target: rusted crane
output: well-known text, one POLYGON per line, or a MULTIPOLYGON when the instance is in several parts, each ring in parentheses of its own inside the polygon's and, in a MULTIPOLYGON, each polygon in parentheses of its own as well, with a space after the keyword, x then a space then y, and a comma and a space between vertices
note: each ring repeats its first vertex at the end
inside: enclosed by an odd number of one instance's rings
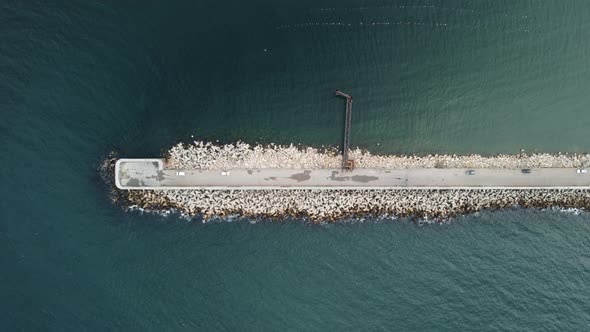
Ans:
POLYGON ((354 160, 349 159, 350 139, 351 117, 353 98, 349 95, 340 91, 341 90, 336 90, 335 93, 338 97, 339 96, 346 98, 346 109, 345 122, 344 135, 343 152, 342 169, 353 171, 354 167, 354 160))

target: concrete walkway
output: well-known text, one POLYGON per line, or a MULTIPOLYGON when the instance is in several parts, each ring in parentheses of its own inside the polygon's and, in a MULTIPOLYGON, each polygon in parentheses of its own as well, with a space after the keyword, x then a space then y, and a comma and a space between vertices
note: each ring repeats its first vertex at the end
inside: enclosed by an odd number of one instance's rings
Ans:
POLYGON ((546 168, 532 169, 528 175, 518 169, 475 169, 475 174, 471 175, 467 174, 467 169, 438 169, 434 168, 422 169, 356 169, 350 173, 338 169, 230 169, 223 173, 219 170, 184 170, 184 175, 177 174, 177 170, 166 170, 162 159, 120 159, 115 168, 117 188, 130 190, 135 189, 245 189, 252 190, 275 189, 531 189, 535 188, 572 189, 590 189, 590 173, 577 173, 575 168, 546 168))

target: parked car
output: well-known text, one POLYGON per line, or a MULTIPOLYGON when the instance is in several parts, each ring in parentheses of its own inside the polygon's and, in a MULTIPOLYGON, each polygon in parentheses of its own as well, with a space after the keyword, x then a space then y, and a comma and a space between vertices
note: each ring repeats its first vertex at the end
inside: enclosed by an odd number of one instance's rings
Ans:
POLYGON ((177 171, 176 174, 178 176, 185 176, 186 175, 184 171, 177 171))
POLYGON ((229 171, 222 171, 221 174, 223 176, 225 176, 229 175, 229 171))
POLYGON ((587 173, 587 170, 585 169, 577 169, 577 172, 578 174, 587 173))
POLYGON ((474 170, 467 170, 466 173, 468 175, 475 175, 476 173, 476 171, 474 170))
POLYGON ((522 169, 521 171, 522 173, 527 174, 531 173, 531 169, 527 169, 529 168, 525 169, 522 169))

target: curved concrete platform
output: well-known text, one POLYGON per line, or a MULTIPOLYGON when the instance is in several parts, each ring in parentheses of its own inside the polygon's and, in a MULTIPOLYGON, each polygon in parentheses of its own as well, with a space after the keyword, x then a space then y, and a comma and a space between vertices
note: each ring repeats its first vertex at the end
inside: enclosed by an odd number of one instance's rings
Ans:
POLYGON ((159 188, 163 179, 164 163, 164 159, 119 159, 115 165, 115 184, 120 189, 140 189, 159 188))
POLYGON ((469 175, 466 169, 439 169, 435 168, 419 169, 358 169, 348 172, 337 169, 232 169, 223 171, 217 170, 175 170, 165 169, 164 159, 119 159, 115 167, 115 183, 118 188, 126 190, 142 189, 146 190, 171 189, 208 189, 225 190, 234 189, 253 190, 276 189, 467 189, 590 189, 590 173, 578 173, 576 168, 545 168, 531 169, 530 173, 524 173, 519 169, 475 169, 475 174, 469 175))

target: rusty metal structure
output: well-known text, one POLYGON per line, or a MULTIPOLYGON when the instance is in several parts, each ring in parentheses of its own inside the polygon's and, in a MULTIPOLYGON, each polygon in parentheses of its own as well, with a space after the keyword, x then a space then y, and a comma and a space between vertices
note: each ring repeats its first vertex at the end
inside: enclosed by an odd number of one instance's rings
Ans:
POLYGON ((346 107, 345 122, 344 133, 343 152, 342 169, 352 171, 354 168, 354 160, 349 159, 350 139, 351 117, 353 98, 349 95, 337 89, 334 93, 338 96, 346 98, 346 107))

